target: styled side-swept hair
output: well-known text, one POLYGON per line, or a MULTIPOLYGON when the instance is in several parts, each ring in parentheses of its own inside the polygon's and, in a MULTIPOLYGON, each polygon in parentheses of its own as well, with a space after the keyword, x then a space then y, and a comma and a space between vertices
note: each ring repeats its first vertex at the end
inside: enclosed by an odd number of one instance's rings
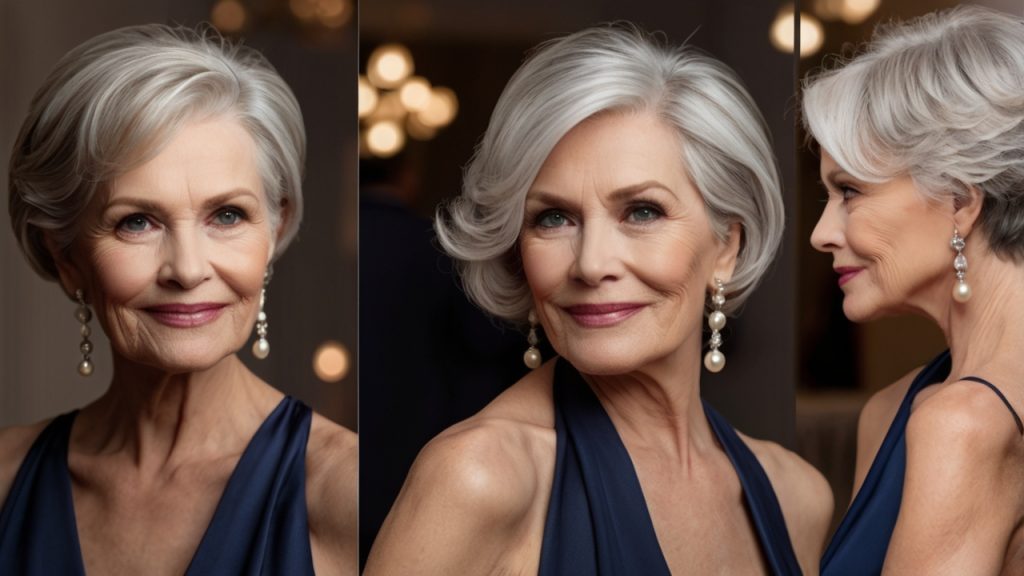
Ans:
POLYGON ((984 195, 979 226, 996 253, 1024 260, 1024 18, 975 6, 963 6, 900 23, 879 26, 872 39, 856 57, 804 81, 803 120, 811 138, 851 175, 866 182, 882 182, 908 174, 922 192, 933 198, 962 198, 972 186, 984 195))
POLYGON ((92 38, 62 57, 36 94, 16 140, 9 165, 9 211, 16 236, 31 265, 43 278, 57 279, 57 270, 44 237, 49 236, 58 250, 68 251, 78 231, 78 219, 98 188, 156 156, 162 148, 187 121, 228 115, 239 122, 254 140, 273 227, 280 230, 273 257, 278 258, 296 234, 302 215, 301 185, 305 158, 305 133, 299 105, 290 89, 263 56, 251 48, 230 44, 210 28, 191 29, 158 25, 124 27, 92 38))
POLYGON ((664 40, 625 23, 592 28, 541 44, 509 81, 496 106, 487 129, 464 174, 462 195, 438 210, 435 226, 441 246, 459 263, 463 285, 469 297, 491 315, 522 323, 533 305, 517 250, 526 194, 551 150, 570 130, 588 118, 606 111, 655 114, 679 135, 683 156, 679 159, 702 196, 715 234, 724 240, 732 223, 742 225, 742 243, 734 276, 725 288, 729 296, 725 312, 734 312, 754 288, 774 259, 783 232, 784 216, 778 174, 764 120, 736 75, 725 65, 689 47, 669 47, 664 40))

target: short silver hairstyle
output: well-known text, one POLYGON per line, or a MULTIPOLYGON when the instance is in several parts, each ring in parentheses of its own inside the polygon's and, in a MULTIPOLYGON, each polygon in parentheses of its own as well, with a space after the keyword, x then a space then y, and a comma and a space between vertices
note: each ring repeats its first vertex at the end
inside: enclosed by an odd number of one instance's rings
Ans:
POLYGON ((834 158, 838 165, 858 179, 874 183, 909 175, 922 192, 932 198, 962 198, 972 186, 984 195, 979 226, 996 253, 1024 260, 1024 18, 975 6, 963 6, 900 23, 879 26, 870 42, 855 57, 804 81, 803 120, 810 137, 834 158))
POLYGON ((587 29, 540 45, 510 80, 499 99, 487 130, 464 174, 462 195, 438 210, 435 226, 441 246, 458 262, 464 288, 471 299, 491 314, 517 323, 525 320, 533 304, 518 251, 526 194, 551 150, 570 130, 587 119, 603 112, 654 113, 679 135, 682 153, 679 159, 702 196, 715 234, 724 240, 732 223, 740 223, 743 232, 736 271, 727 285, 727 313, 735 312, 771 265, 783 234, 784 214, 777 169, 764 119, 737 76, 726 65, 689 47, 672 47, 660 36, 648 34, 629 24, 615 24, 587 29))
POLYGON ((144 25, 122 28, 94 37, 70 51, 61 59, 35 95, 16 140, 9 165, 9 212, 16 236, 31 265, 44 279, 57 279, 57 270, 45 238, 49 235, 58 250, 68 252, 77 234, 79 218, 98 189, 157 155, 184 123, 227 114, 238 121, 254 140, 272 225, 279 233, 273 257, 277 258, 295 236, 302 216, 302 181, 305 156, 305 131, 298 103, 288 86, 263 56, 253 49, 229 43, 211 29, 144 25))

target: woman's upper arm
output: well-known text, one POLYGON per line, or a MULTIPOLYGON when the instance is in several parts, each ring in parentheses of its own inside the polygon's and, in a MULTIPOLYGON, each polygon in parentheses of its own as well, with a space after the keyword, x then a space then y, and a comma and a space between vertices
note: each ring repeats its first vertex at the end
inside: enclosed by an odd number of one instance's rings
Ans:
POLYGON ((307 478, 307 505, 311 544, 314 560, 314 567, 319 574, 358 574, 357 526, 358 496, 358 438, 354 433, 317 415, 314 418, 306 460, 307 478))
POLYGON ((373 544, 365 571, 366 576, 378 574, 485 574, 497 571, 516 538, 535 499, 537 484, 528 453, 504 437, 504 431, 485 425, 443 435, 430 442, 417 458, 395 503, 373 544))
POLYGON ((920 404, 913 413, 907 428, 907 461, 901 506, 884 565, 886 574, 999 574, 1011 535, 1020 518, 1022 506, 1021 439, 1005 408, 994 394, 971 384, 954 383, 920 404))

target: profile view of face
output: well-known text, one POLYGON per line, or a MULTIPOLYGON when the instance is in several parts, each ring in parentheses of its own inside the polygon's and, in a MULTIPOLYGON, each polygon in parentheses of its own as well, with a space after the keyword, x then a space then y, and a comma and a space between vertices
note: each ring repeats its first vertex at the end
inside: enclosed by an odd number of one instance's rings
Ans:
POLYGON ((926 307, 932 302, 948 301, 954 277, 952 266, 954 253, 949 246, 954 227, 952 202, 939 202, 924 195, 908 175, 882 183, 870 183, 859 180, 841 168, 827 151, 822 150, 820 173, 828 195, 827 204, 811 236, 811 243, 818 250, 833 255, 833 268, 839 275, 838 282, 844 294, 843 309, 849 320, 864 321, 891 313, 912 311, 926 307))
POLYGON ((698 366, 705 298, 716 274, 727 282, 735 262, 735 246, 719 241, 712 230, 702 198, 683 166, 681 144, 676 133, 652 114, 600 113, 576 126, 557 144, 540 170, 527 195, 520 244, 523 267, 543 330, 557 352, 586 374, 618 374, 660 363, 691 359, 698 366))
POLYGON ((72 290, 81 287, 112 345, 114 354, 128 361, 173 372, 206 369, 241 348, 249 337, 258 309, 261 286, 275 241, 253 140, 237 121, 225 117, 188 123, 175 134, 153 159, 122 175, 94 196, 69 257, 59 263, 63 283, 72 290))

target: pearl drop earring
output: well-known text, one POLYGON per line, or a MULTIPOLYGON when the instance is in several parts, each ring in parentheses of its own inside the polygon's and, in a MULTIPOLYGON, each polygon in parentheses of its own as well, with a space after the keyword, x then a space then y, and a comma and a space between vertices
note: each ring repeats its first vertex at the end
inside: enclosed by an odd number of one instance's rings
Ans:
POLYGON ((960 236, 957 228, 955 227, 953 236, 950 242, 951 248, 957 252, 953 265, 957 280, 952 292, 953 298, 956 302, 965 303, 971 298, 971 288, 965 278, 968 266, 966 257, 962 252, 966 246, 965 239, 960 236))
POLYGON ((530 327, 527 339, 529 346, 523 356, 523 360, 526 366, 532 369, 538 368, 542 362, 542 357, 537 345, 539 341, 536 332, 537 319, 534 309, 529 312, 528 320, 530 323, 530 327))
POLYGON ((261 289, 259 311, 255 328, 258 338, 253 344, 252 349, 253 355, 258 359, 262 360, 268 357, 270 351, 270 347, 267 338, 268 327, 267 316, 264 310, 266 295, 266 279, 264 285, 261 289))
POLYGON ((708 316, 708 324, 712 331, 709 343, 710 349, 704 357, 704 364, 707 370, 713 373, 718 373, 724 368, 726 361, 724 354, 719 349, 722 343, 721 331, 726 323, 726 316, 721 310, 726 301, 724 293, 724 284, 720 279, 714 278, 715 290, 711 299, 714 310, 708 316))
POLYGON ((79 349, 82 355, 82 359, 77 368, 79 374, 84 377, 90 376, 93 372, 94 366, 91 360, 91 353, 93 349, 92 343, 89 339, 91 332, 89 325, 92 315, 91 311, 86 304, 84 298, 84 291, 76 288, 75 295, 78 305, 75 311, 75 318, 80 322, 80 334, 82 338, 79 349))

